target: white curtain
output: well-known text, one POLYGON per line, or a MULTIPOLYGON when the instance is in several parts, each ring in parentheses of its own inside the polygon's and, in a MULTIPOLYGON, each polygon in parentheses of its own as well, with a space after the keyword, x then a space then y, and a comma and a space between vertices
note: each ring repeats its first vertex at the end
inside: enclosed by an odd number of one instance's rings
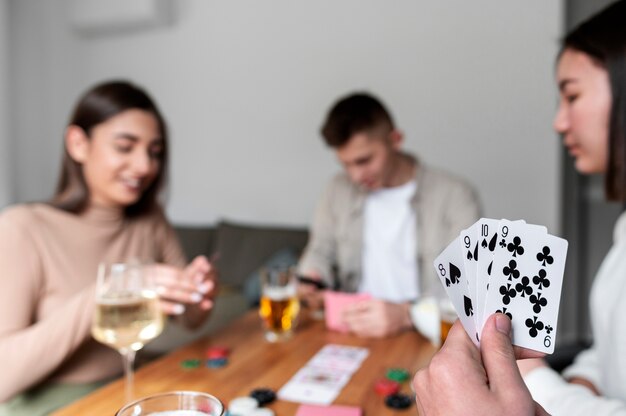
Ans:
POLYGON ((0 209, 4 207, 12 201, 12 179, 11 181, 12 170, 10 165, 11 157, 11 148, 9 139, 10 135, 9 117, 8 113, 10 100, 8 87, 9 83, 8 65, 9 59, 8 37, 9 37, 8 29, 9 15, 8 0, 0 0, 0 209))

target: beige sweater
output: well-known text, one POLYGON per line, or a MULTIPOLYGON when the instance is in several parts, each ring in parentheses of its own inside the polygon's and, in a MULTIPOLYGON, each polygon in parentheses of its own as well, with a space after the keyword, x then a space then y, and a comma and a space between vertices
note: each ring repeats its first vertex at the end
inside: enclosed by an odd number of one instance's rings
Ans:
POLYGON ((29 204, 8 208, 0 216, 0 403, 44 381, 83 383, 98 381, 120 374, 122 370, 120 355, 114 350, 98 343, 90 337, 90 329, 94 298, 97 265, 102 261, 122 261, 134 258, 184 266, 185 259, 175 234, 161 213, 157 213, 137 219, 124 219, 120 212, 95 207, 80 215, 71 214, 44 204, 29 204))

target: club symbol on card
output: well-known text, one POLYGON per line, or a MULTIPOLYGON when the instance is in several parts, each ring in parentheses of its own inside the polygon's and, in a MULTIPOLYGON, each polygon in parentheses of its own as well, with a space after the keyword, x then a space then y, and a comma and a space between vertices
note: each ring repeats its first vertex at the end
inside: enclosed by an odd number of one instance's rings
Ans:
POLYGON ((515 297, 516 293, 515 289, 511 287, 511 284, 507 283, 505 287, 504 285, 499 288, 499 293, 504 296, 502 298, 502 303, 506 305, 510 303, 511 299, 515 297))
POLYGON ((500 242, 499 244, 501 248, 505 248, 506 246, 506 240, 503 238, 500 242))
POLYGON ((514 260, 510 260, 509 265, 504 267, 503 269, 503 273, 506 278, 507 276, 509 281, 512 281, 512 278, 518 279, 520 275, 519 269, 518 271, 517 268, 517 262, 514 260))
POLYGON ((472 316, 473 316, 473 309, 472 302, 470 298, 466 296, 464 296, 464 311, 467 317, 472 316))
POLYGON ((547 334, 549 334, 553 331, 553 327, 549 325, 546 325, 545 328, 547 334))
POLYGON ((544 269, 540 269, 537 276, 533 276, 533 284, 538 285, 538 289, 541 290, 550 286, 550 282, 547 278, 547 274, 545 270, 544 269))
POLYGON ((540 313, 542 308, 543 307, 547 306, 548 302, 546 298, 542 297, 542 295, 540 292, 536 295, 531 295, 529 299, 531 304, 533 304, 533 311, 536 313, 540 313))
POLYGON ((550 254, 550 249, 548 246, 544 246, 541 252, 536 255, 537 260, 542 263, 543 266, 546 266, 546 262, 549 265, 553 263, 554 259, 550 254))
POLYGON ((537 337, 539 331, 543 330, 544 326, 543 322, 538 320, 538 317, 534 317, 533 319, 530 318, 526 319, 525 324, 529 329, 529 335, 534 338, 537 337))
POLYGON ((496 313, 501 313, 509 317, 510 320, 514 319, 513 318, 512 314, 509 312, 508 312, 506 307, 504 307, 500 310, 497 310, 496 313))
POLYGON ((521 244, 521 239, 517 236, 513 238, 513 242, 508 244, 507 246, 507 250, 512 253, 513 257, 515 257, 519 254, 520 256, 524 254, 524 248, 521 244))
POLYGON ((461 275, 461 271, 458 267, 451 263, 449 263, 450 278, 446 278, 446 285, 448 288, 451 284, 455 284, 459 283, 461 275))
POLYGON ((533 289, 530 285, 530 280, 527 276, 523 276, 520 283, 517 283, 515 287, 517 292, 521 294, 521 297, 527 297, 524 295, 530 295, 533 293, 533 289))

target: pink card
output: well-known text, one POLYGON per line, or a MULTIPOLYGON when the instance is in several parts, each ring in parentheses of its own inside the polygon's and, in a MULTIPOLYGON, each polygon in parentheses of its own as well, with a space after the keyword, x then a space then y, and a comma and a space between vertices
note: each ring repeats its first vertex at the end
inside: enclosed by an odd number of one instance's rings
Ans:
POLYGON ((335 405, 329 406, 301 405, 298 409, 296 416, 317 416, 321 415, 328 416, 361 416, 362 412, 360 408, 351 406, 339 406, 335 405))
POLYGON ((324 291, 324 298, 326 326, 329 329, 341 332, 348 332, 349 328, 343 323, 342 317, 343 309, 348 305, 358 302, 371 299, 370 294, 360 293, 351 293, 328 291, 324 291))

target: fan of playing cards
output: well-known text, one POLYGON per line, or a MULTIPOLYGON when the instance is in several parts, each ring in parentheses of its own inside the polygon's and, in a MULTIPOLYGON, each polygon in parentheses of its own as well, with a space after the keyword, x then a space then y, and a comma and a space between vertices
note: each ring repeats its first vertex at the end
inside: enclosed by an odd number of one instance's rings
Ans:
POLYGON ((447 292, 466 331, 477 345, 485 320, 493 313, 498 312, 506 314, 512 320, 513 344, 547 353, 553 353, 557 329, 557 320, 568 241, 548 234, 545 226, 527 224, 524 220, 514 221, 482 218, 459 235, 435 260, 434 266, 447 292))

